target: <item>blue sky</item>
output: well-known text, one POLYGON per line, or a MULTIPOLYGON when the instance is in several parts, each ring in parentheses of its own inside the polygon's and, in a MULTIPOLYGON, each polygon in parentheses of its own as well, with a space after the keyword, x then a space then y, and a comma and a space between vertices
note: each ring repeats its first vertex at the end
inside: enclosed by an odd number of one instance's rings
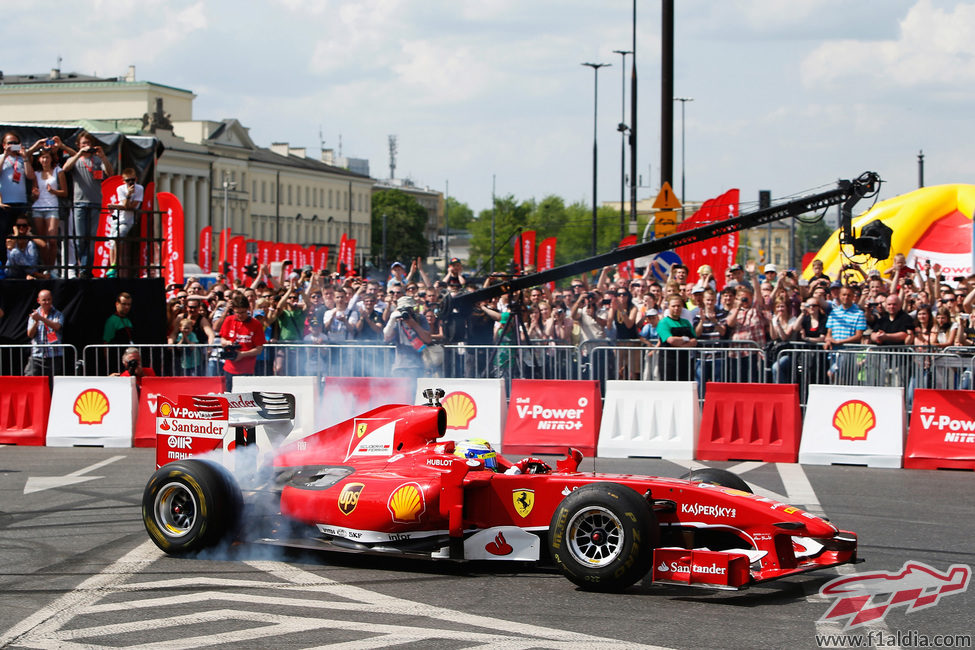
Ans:
MULTIPOLYGON (((599 72, 599 201, 619 196, 621 80, 620 56, 612 50, 631 48, 631 0, 251 0, 150 0, 136 4, 113 0, 37 1, 4 14, 7 33, 33 35, 30 47, 6 47, 4 73, 46 72, 62 56, 62 70, 111 76, 135 64, 139 78, 196 92, 194 119, 239 118, 260 146, 283 140, 317 155, 320 128, 327 147, 338 148, 340 135, 344 155, 370 159, 373 177, 388 177, 387 135, 398 135, 397 175, 451 194, 477 211, 489 207, 493 176, 498 194, 524 199, 556 194, 570 201, 591 202, 593 111, 593 73, 582 61, 613 63, 599 72)), ((975 96, 975 3, 948 0, 676 0, 675 95, 693 97, 686 114, 687 199, 703 200, 740 187, 743 204, 757 201, 758 189, 771 189, 774 198, 805 193, 870 169, 886 180, 881 199, 909 191, 917 187, 917 153, 924 149, 926 185, 971 181, 975 172, 972 107, 975 96)), ((656 193, 660 182, 660 0, 638 0, 639 154, 640 198, 656 193)), ((675 191, 680 195, 680 106, 675 108, 675 191)))

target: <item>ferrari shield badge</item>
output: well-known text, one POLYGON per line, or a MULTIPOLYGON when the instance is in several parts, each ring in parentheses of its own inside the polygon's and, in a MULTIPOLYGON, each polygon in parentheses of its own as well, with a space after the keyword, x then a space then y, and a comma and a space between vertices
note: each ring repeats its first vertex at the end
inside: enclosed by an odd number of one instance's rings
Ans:
POLYGON ((535 499, 534 490, 525 489, 513 490, 512 496, 514 507, 518 515, 524 518, 530 514, 533 508, 535 499))
POLYGON ((356 434, 359 439, 367 432, 368 424, 369 423, 364 422, 356 424, 356 434))

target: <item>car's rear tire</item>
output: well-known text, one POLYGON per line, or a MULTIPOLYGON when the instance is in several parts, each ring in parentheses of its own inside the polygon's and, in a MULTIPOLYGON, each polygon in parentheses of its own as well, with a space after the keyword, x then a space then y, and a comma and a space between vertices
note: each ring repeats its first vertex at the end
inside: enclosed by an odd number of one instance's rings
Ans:
POLYGON ((738 490, 748 493, 753 493, 751 487, 738 475, 723 469, 706 467, 693 470, 680 478, 690 480, 690 481, 711 484, 738 490))
POLYGON ((653 550, 659 543, 659 528, 652 510, 646 499, 629 487, 612 483, 594 483, 577 489, 563 499, 553 514, 549 530, 549 555, 568 579, 585 590, 596 591, 619 591, 631 585, 647 574, 652 561, 653 550))
POLYGON ((236 531, 242 507, 241 492, 236 482, 226 469, 215 463, 198 459, 188 459, 167 464, 156 471, 149 480, 144 491, 142 505, 144 525, 151 539, 160 549, 169 554, 182 555, 210 548, 233 536, 236 531))

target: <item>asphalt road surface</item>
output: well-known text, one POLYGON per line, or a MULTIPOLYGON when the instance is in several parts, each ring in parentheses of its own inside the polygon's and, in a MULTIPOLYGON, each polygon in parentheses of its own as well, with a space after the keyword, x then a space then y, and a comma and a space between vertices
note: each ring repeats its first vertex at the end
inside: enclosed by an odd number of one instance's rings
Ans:
MULTIPOLYGON (((555 571, 496 563, 456 565, 240 545, 223 556, 178 559, 165 556, 147 538, 140 515, 142 489, 153 467, 153 450, 135 449, 0 447, 0 648, 144 648, 375 648, 379 647, 472 648, 662 647, 687 648, 817 647, 817 634, 844 633, 838 625, 820 621, 833 602, 819 595, 820 586, 842 573, 899 572, 906 562, 921 562, 943 573, 952 565, 975 566, 975 473, 739 463, 712 463, 740 473, 758 491, 827 515, 838 526, 858 532, 864 564, 788 578, 735 593, 638 583, 622 594, 594 594, 581 591, 555 571)), ((975 646, 975 589, 945 595, 924 609, 892 604, 883 619, 848 632, 845 642, 892 649, 935 641, 935 635, 965 635, 950 640, 956 648, 975 646)), ((665 460, 598 460, 597 470, 679 476, 686 468, 665 460)))

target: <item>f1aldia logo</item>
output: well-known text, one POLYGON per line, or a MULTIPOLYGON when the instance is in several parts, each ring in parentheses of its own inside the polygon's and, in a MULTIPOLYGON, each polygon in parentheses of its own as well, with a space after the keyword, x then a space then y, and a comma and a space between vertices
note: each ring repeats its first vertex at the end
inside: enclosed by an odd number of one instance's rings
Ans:
POLYGON ((829 599, 837 599, 819 621, 842 623, 844 630, 852 629, 884 618, 892 607, 905 606, 907 614, 936 605, 943 596, 959 594, 967 590, 971 574, 971 566, 956 564, 943 573, 926 564, 915 561, 907 561, 898 573, 881 571, 854 574, 837 578, 825 584, 820 590, 820 595, 829 599))

